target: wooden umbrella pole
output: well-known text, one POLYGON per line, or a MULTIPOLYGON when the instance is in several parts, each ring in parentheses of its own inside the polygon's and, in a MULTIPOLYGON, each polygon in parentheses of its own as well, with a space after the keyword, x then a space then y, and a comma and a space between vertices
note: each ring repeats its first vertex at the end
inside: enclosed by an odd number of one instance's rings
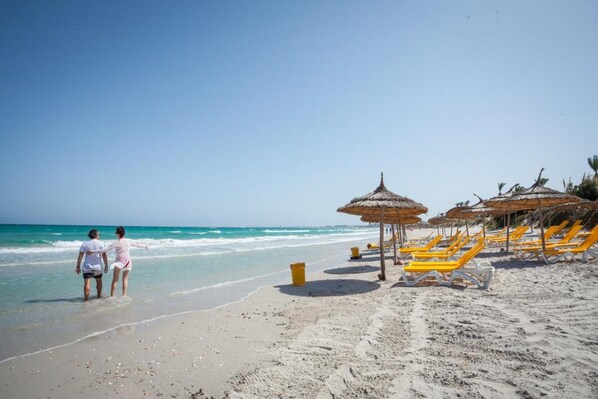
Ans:
POLYGON ((397 235, 394 222, 392 225, 392 236, 393 242, 394 258, 394 262, 396 265, 397 260, 397 256, 396 235, 396 233, 397 235))
POLYGON ((400 240, 399 243, 399 247, 402 248, 403 248, 403 237, 401 233, 400 226, 400 224, 397 224, 397 229, 399 233, 400 240))
POLYGON ((485 224, 485 220, 486 219, 482 218, 483 235, 484 240, 486 236, 485 224))
POLYGON ((467 219, 465 219, 466 229, 467 237, 469 237, 470 236, 468 227, 468 223, 467 219))
POLYGON ((543 254, 546 250, 545 242, 544 231, 543 222, 542 209, 540 201, 538 201, 539 213, 539 219, 541 234, 542 246, 542 248, 543 254))
POLYGON ((407 238, 406 225, 404 224, 400 227, 402 227, 403 234, 402 237, 405 243, 407 242, 407 238))
POLYGON ((384 241, 384 222, 383 224, 384 216, 384 208, 381 209, 380 220, 380 260, 381 272, 379 276, 378 276, 380 280, 385 281, 385 268, 384 241))
POLYGON ((510 211, 507 216, 507 231, 506 248, 506 252, 508 252, 509 248, 510 230, 510 211))

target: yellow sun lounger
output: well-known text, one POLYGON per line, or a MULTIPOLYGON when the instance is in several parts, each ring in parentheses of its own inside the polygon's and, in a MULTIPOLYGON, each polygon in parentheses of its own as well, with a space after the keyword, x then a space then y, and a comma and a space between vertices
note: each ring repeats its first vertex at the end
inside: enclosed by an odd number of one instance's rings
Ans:
MULTIPOLYGON (((384 250, 388 249, 392 247, 394 241, 398 241, 398 235, 395 235, 394 237, 384 242, 384 250)), ((379 244, 375 243, 368 243, 367 246, 367 250, 374 251, 378 251, 380 248, 379 244)))
POLYGON ((499 238, 503 237, 506 238, 506 232, 507 228, 506 226, 496 233, 486 235, 486 240, 490 240, 499 238))
MULTIPOLYGON (((519 226, 513 230, 513 232, 509 235, 509 239, 512 243, 522 238, 527 230, 529 229, 529 226, 519 226)), ((503 245, 501 244, 506 243, 507 238, 505 235, 504 237, 500 237, 495 239, 491 238, 486 238, 486 242, 498 245, 503 245)))
MULTIPOLYGON (((566 235, 560 240, 555 242, 554 241, 545 243, 545 248, 557 248, 562 247, 573 246, 577 245, 582 242, 570 242, 578 233, 584 226, 579 225, 570 229, 566 235)), ((515 249, 515 256, 521 258, 536 257, 542 254, 542 247, 540 241, 539 245, 522 247, 515 249)))
MULTIPOLYGON (((558 234, 568 223, 568 221, 563 221, 560 225, 554 226, 549 226, 544 232, 544 240, 545 242, 550 239, 553 235, 558 234)), ((527 246, 536 246, 542 243, 541 237, 535 240, 515 242, 513 245, 515 250, 517 246, 518 247, 527 246)))
POLYGON ((439 285, 450 285, 457 278, 468 280, 482 289, 487 288, 494 274, 494 269, 489 263, 483 264, 474 261, 474 257, 482 251, 485 246, 484 241, 479 241, 478 243, 462 255, 459 259, 447 261, 413 261, 403 268, 401 272, 404 283, 408 286, 413 286, 425 279, 431 277, 435 278, 439 285), (451 273, 448 282, 447 280, 447 274, 451 273))
POLYGON ((422 252, 427 251, 433 247, 442 239, 442 235, 437 235, 436 237, 429 242, 424 246, 420 247, 414 247, 400 248, 399 251, 402 254, 417 252, 422 252))
POLYGON ((548 262, 554 263, 562 260, 566 260, 568 254, 572 259, 574 255, 582 254, 581 262, 585 262, 589 256, 594 257, 598 257, 598 251, 590 248, 598 241, 598 229, 594 229, 593 233, 588 236, 583 242, 574 247, 566 248, 549 248, 543 253, 544 259, 548 262))
POLYGON ((413 259, 447 259, 452 256, 465 246, 470 241, 470 237, 463 237, 452 244, 444 250, 438 251, 416 252, 412 254, 413 259))

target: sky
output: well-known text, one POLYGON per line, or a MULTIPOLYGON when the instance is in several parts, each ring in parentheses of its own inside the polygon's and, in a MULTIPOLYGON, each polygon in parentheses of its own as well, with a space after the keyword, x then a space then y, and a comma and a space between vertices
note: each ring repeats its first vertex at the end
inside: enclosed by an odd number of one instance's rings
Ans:
POLYGON ((586 159, 598 153, 598 2, 594 1, 283 1, 1 1, 0 11, 0 223, 201 226, 301 226, 358 224, 360 218, 335 212, 338 207, 377 188, 383 171, 386 188, 428 206, 430 218, 462 201, 476 202, 473 192, 486 199, 498 193, 498 183, 532 185, 542 166, 550 188, 562 189, 563 178, 578 183, 584 173, 592 173, 586 159))

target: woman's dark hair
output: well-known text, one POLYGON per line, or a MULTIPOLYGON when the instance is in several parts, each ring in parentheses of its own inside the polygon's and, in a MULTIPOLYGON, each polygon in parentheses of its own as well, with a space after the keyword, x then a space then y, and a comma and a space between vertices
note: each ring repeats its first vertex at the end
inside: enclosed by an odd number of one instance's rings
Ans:
POLYGON ((95 229, 91 229, 88 234, 89 239, 96 239, 98 236, 98 231, 95 229))
POLYGON ((120 238, 124 237, 125 235, 125 230, 123 226, 118 226, 116 230, 116 234, 118 234, 120 238))

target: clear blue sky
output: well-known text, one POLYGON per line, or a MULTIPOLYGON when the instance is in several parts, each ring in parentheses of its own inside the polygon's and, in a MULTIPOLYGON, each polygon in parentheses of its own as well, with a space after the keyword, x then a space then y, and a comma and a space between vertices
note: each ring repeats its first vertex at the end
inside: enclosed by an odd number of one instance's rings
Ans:
POLYGON ((133 1, 1 1, 0 8, 0 223, 26 223, 224 226, 356 224, 358 217, 336 213, 336 208, 376 188, 382 170, 388 189, 427 205, 430 218, 463 200, 496 195, 498 182, 531 184, 543 166, 551 188, 562 189, 562 179, 570 176, 576 184, 584 172, 591 172, 585 159, 598 153, 598 1, 356 1, 191 1, 185 2, 133 1))

